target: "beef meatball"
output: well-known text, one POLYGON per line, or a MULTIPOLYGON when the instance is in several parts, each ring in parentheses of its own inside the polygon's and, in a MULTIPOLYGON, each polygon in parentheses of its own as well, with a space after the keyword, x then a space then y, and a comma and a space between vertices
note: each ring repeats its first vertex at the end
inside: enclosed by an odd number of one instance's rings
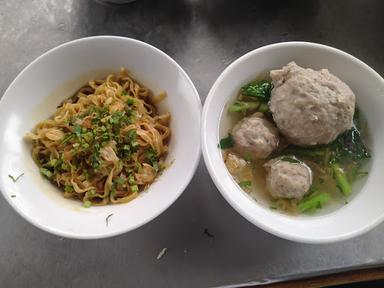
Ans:
POLYGON ((271 98, 269 105, 274 120, 281 133, 293 144, 301 146, 306 146, 323 144, 327 144, 335 140, 337 136, 352 127, 353 116, 355 107, 355 96, 349 86, 325 69, 317 71, 310 69, 305 69, 292 62, 280 69, 270 71, 270 76, 272 79, 274 87, 271 93, 271 98))
POLYGON ((232 131, 232 135, 235 143, 234 148, 236 152, 245 157, 251 157, 254 159, 264 159, 268 157, 273 150, 277 148, 279 141, 279 136, 277 128, 273 124, 267 120, 260 116, 260 113, 256 113, 251 116, 244 118, 238 123, 234 127, 232 131))
POLYGON ((282 160, 282 158, 276 158, 267 162, 264 166, 267 171, 266 186, 268 191, 273 198, 278 199, 282 198, 291 199, 300 199, 308 192, 310 187, 312 183, 312 172, 310 168, 304 163, 297 161, 294 162, 282 160))

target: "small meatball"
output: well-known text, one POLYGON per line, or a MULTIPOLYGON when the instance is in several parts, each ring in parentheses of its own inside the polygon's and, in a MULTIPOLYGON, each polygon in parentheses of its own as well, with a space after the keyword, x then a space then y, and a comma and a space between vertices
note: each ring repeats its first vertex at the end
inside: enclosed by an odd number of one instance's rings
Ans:
POLYGON ((297 163, 288 162, 279 158, 268 161, 264 166, 267 171, 266 186, 271 196, 276 199, 282 198, 291 199, 300 199, 308 192, 310 187, 312 183, 312 172, 310 168, 306 164, 301 162, 297 163))
POLYGON ((279 141, 279 137, 277 128, 273 124, 267 120, 255 114, 251 116, 244 118, 238 123, 234 127, 232 131, 232 135, 235 143, 234 148, 239 154, 245 157, 251 157, 255 159, 264 159, 268 157, 271 153, 271 152, 277 148, 279 141))
POLYGON ((307 146, 323 144, 327 144, 336 139, 338 135, 351 128, 355 106, 355 96, 350 87, 326 69, 322 69, 318 71, 303 68, 292 62, 280 69, 270 71, 270 76, 273 82, 274 87, 271 93, 271 98, 269 105, 275 123, 281 132, 291 143, 301 146, 307 146))

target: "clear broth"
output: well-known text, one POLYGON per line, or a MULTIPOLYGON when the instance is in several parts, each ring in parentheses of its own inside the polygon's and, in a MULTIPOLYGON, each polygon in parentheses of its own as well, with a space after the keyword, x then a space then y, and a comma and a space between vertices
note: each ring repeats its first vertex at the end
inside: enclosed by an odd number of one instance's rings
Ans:
MULTIPOLYGON (((281 150, 273 153, 267 159, 247 161, 244 173, 230 173, 237 184, 243 181, 252 181, 251 187, 239 187, 252 197, 256 201, 260 203, 268 209, 276 210, 289 215, 298 215, 299 213, 297 208, 298 200, 284 199, 273 199, 270 195, 266 187, 266 171, 263 165, 269 160, 280 156, 287 155, 285 148, 281 147, 281 150), (250 180, 249 175, 252 175, 250 180)), ((356 178, 352 183, 352 193, 347 197, 342 194, 337 186, 335 181, 329 172, 329 164, 325 163, 319 163, 310 158, 300 156, 290 153, 298 158, 312 169, 313 175, 313 182, 311 187, 316 187, 316 191, 312 195, 326 192, 331 196, 331 200, 322 208, 305 214, 311 214, 322 215, 330 213, 349 203, 362 188, 368 176, 356 178)), ((231 131, 235 124, 243 118, 248 116, 253 113, 244 114, 238 113, 229 113, 227 108, 236 100, 238 100, 238 94, 235 99, 227 103, 222 112, 220 124, 220 139, 226 137, 231 131)), ((359 117, 361 138, 365 140, 364 143, 370 148, 370 139, 369 130, 364 116, 360 110, 359 117)), ((237 153, 231 149, 222 150, 223 159, 228 169, 228 155, 231 153, 241 158, 237 153)), ((370 171, 370 159, 366 159, 364 163, 360 166, 360 171, 370 171)), ((279 142, 284 144, 284 139, 279 142)), ((343 168, 348 171, 348 166, 343 168)), ((289 147, 297 147, 292 145, 289 147)))

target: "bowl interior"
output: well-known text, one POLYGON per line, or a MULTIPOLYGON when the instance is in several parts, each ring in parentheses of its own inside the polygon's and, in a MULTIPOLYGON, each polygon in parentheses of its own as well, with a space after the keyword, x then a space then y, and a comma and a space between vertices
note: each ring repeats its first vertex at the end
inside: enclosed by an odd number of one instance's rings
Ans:
POLYGON ((380 168, 379 163, 384 160, 384 154, 381 148, 384 143, 384 134, 380 128, 380 123, 384 122, 384 81, 380 76, 365 64, 353 57, 339 50, 318 44, 299 42, 290 42, 271 45, 257 49, 245 55, 230 65, 218 79, 212 88, 204 106, 203 117, 203 154, 211 175, 222 194, 237 211, 254 224, 272 233, 285 238, 298 241, 314 243, 336 241, 352 237, 365 231, 377 224, 384 218, 384 207, 379 204, 384 198, 380 188, 384 181, 380 175, 380 168), (371 136, 372 159, 369 164, 370 176, 353 187, 360 190, 347 205, 333 211, 325 210, 315 216, 290 216, 275 212, 264 206, 257 203, 237 186, 224 165, 217 143, 222 136, 228 132, 228 115, 225 111, 226 104, 235 98, 240 87, 254 79, 260 74, 281 67, 291 61, 295 61, 298 65, 315 69, 327 68, 350 86, 357 96, 357 102, 367 121, 371 136))
POLYGON ((151 220, 172 204, 183 191, 193 175, 199 159, 199 137, 201 104, 197 92, 189 78, 179 65, 167 55, 152 46, 132 39, 117 37, 93 37, 73 41, 53 49, 31 63, 13 82, 4 95, 0 103, 1 130, 0 145, 3 152, 0 156, 0 187, 5 197, 16 210, 29 221, 43 229, 61 236, 79 238, 97 238, 115 235, 131 230, 151 220), (89 80, 105 77, 109 72, 116 72, 122 67, 126 67, 131 73, 133 77, 156 93, 167 91, 167 98, 158 106, 160 111, 169 111, 172 116, 171 125, 172 133, 167 161, 173 163, 146 192, 141 193, 139 197, 130 203, 87 208, 83 208, 81 202, 63 198, 59 190, 40 176, 38 169, 31 157, 31 146, 23 138, 26 132, 31 131, 36 123, 51 116, 60 102, 71 95, 89 80), (16 176, 21 173, 26 173, 14 184, 8 174, 16 176), (111 214, 109 222, 106 226, 106 217, 111 214))

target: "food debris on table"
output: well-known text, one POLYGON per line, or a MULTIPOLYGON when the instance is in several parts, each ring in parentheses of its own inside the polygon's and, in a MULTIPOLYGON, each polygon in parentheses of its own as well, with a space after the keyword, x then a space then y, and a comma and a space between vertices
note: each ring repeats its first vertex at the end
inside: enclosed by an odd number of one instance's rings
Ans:
POLYGON ((157 256, 157 260, 158 260, 163 257, 166 253, 168 249, 167 248, 163 248, 158 254, 157 256))
POLYGON ((213 234, 209 232, 208 228, 205 228, 204 231, 204 233, 207 237, 214 238, 214 235, 213 234))

